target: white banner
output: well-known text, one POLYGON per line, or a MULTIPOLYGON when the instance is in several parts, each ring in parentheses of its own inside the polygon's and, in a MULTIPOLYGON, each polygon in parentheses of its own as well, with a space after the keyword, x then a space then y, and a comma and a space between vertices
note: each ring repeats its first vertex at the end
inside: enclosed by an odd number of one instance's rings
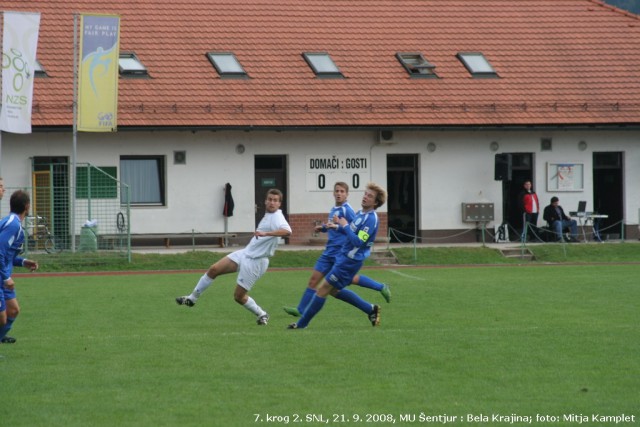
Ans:
POLYGON ((0 130, 8 132, 25 134, 31 132, 31 121, 33 94, 33 84, 35 72, 36 54, 40 17, 40 13, 10 12, 4 12, 2 63, 2 107, 0 113, 0 130))

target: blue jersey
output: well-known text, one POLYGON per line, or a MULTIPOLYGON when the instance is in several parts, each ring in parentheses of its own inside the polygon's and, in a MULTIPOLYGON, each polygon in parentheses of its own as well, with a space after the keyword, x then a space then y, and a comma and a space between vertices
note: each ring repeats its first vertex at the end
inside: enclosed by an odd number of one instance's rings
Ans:
MULTIPOLYGON (((323 255, 335 258, 336 256, 340 254, 347 238, 345 234, 335 229, 327 229, 323 227, 323 231, 328 232, 328 239, 323 255)), ((329 211, 328 222, 332 222, 335 215, 339 218, 345 218, 350 224, 355 216, 355 212, 347 201, 340 206, 335 206, 329 211)))
POLYGON ((361 261, 367 258, 374 243, 377 233, 379 225, 377 213, 374 209, 367 212, 359 211, 347 227, 340 227, 339 231, 345 235, 346 239, 341 252, 345 256, 353 260, 361 261))
POLYGON ((22 250, 22 246, 24 241, 24 233, 20 218, 17 214, 12 213, 0 221, 0 277, 2 284, 11 277, 12 270, 14 265, 18 266, 22 266, 24 259, 18 256, 22 250))

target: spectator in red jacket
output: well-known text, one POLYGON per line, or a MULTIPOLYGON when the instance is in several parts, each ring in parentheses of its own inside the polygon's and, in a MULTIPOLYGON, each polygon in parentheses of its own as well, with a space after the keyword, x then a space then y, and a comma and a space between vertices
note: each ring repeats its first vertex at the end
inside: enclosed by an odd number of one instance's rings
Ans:
POLYGON ((520 206, 523 213, 523 230, 521 238, 522 238, 523 242, 527 235, 527 228, 531 225, 531 230, 537 230, 537 223, 540 207, 537 195, 533 189, 531 180, 526 180, 523 184, 523 190, 520 192, 519 197, 520 206))

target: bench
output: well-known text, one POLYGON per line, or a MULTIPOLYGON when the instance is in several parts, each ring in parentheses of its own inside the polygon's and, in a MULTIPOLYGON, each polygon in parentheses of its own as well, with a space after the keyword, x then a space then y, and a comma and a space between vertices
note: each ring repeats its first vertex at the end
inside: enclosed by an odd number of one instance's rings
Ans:
MULTIPOLYGON (((151 234, 131 234, 131 246, 163 246, 168 249, 173 245, 182 246, 197 246, 195 245, 209 246, 214 245, 223 248, 229 245, 229 239, 238 238, 237 233, 155 233, 151 234)), ((127 234, 98 234, 98 247, 101 249, 115 249, 126 243, 127 234)))

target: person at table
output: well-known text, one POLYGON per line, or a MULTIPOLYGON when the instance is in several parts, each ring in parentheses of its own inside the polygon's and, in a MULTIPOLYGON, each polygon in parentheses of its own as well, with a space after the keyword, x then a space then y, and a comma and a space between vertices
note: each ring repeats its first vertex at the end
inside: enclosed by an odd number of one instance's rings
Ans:
POLYGON ((563 241, 563 230, 568 227, 570 231, 570 236, 567 240, 570 242, 578 242, 577 233, 577 222, 566 215, 563 209, 559 204, 559 198, 555 196, 551 198, 549 205, 545 207, 543 214, 543 218, 548 224, 552 231, 554 231, 557 241, 563 241))

